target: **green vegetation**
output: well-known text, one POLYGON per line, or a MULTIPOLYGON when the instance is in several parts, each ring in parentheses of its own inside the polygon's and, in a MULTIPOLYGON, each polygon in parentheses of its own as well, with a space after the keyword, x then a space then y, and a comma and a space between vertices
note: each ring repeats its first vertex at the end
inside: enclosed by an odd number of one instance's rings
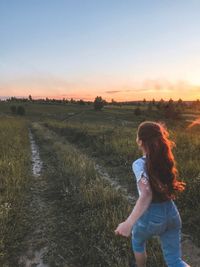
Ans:
POLYGON ((16 114, 21 116, 25 115, 25 108, 24 107, 20 105, 18 106, 12 105, 10 108, 10 109, 12 113, 12 114, 16 114))
MULTIPOLYGON (((135 182, 131 168, 131 163, 141 155, 135 142, 137 128, 140 122, 147 120, 153 120, 165 122, 170 131, 170 135, 177 145, 174 152, 181 179, 187 183, 187 190, 179 196, 176 202, 181 212, 184 233, 190 234, 198 246, 200 238, 199 219, 200 207, 199 202, 200 168, 199 163, 200 159, 199 148, 200 150, 199 130, 198 126, 187 130, 188 125, 181 113, 191 113, 192 109, 184 106, 179 100, 179 121, 165 114, 162 101, 158 104, 153 101, 149 104, 145 101, 140 105, 118 105, 113 101, 112 105, 105 105, 100 112, 96 112, 93 106, 80 103, 34 103, 32 99, 24 104, 26 111, 26 121, 17 116, 11 116, 11 107, 13 103, 0 102, 1 124, 0 131, 2 157, 7 158, 1 170, 0 183, 4 182, 1 197, 1 209, 4 209, 5 203, 15 203, 15 209, 6 208, 9 212, 1 212, 0 219, 4 226, 2 232, 5 237, 1 241, 1 262, 10 267, 8 257, 15 258, 17 251, 16 246, 26 233, 27 217, 34 216, 31 211, 27 212, 27 203, 23 204, 23 199, 28 199, 30 194, 27 188, 29 184, 30 160, 30 154, 28 140, 28 130, 29 122, 33 124, 34 135, 41 151, 42 159, 45 165, 41 178, 45 181, 46 188, 44 194, 45 201, 49 203, 47 212, 44 216, 48 217, 43 235, 48 241, 48 252, 45 259, 53 266, 65 267, 70 266, 107 266, 118 267, 127 266, 130 258, 131 250, 130 241, 114 235, 114 230, 118 223, 125 219, 132 207, 128 200, 124 198, 120 190, 116 191, 97 173, 94 167, 95 162, 105 167, 112 178, 128 189, 129 194, 136 194, 135 182), (9 169, 8 164, 14 156, 18 160, 13 160, 13 168, 9 169), (15 222, 14 228, 10 227, 9 221, 15 222), (20 220, 24 220, 23 226, 19 225, 20 220), (14 180, 19 186, 13 186, 14 180), (140 114, 134 111, 139 108, 140 114)), ((147 246, 149 254, 149 266, 160 267, 164 266, 161 253, 157 242, 149 241, 147 246)), ((198 113, 197 103, 194 112, 198 113)))
POLYGON ((48 227, 49 251, 46 257, 51 266, 64 266, 65 260, 73 266, 128 266, 128 259, 129 243, 125 240, 121 240, 115 237, 113 229, 115 229, 117 222, 123 218, 130 208, 126 200, 122 197, 121 193, 115 191, 96 173, 93 161, 83 154, 71 144, 65 141, 47 129, 36 124, 34 126, 34 133, 41 148, 43 160, 48 166, 44 173, 45 177, 48 182, 48 191, 46 191, 46 198, 50 200, 51 204, 50 216, 54 217, 54 223, 48 227), (57 255, 61 255, 60 259, 57 255))
POLYGON ((94 109, 97 110, 101 110, 103 108, 105 101, 106 100, 103 100, 101 96, 97 96, 94 101, 94 109))
POLYGON ((28 136, 28 126, 27 122, 21 119, 0 117, 0 194, 0 266, 16 266, 15 258, 21 248, 21 242, 23 239, 27 229, 26 211, 24 207, 24 199, 29 181, 31 167, 30 162, 30 148, 28 136))
MULTIPOLYGON (((130 193, 133 189, 133 176, 131 170, 131 164, 133 160, 140 156, 139 152, 135 143, 136 133, 136 127, 138 124, 125 125, 122 129, 122 126, 111 126, 87 124, 75 123, 73 121, 65 123, 63 122, 55 122, 51 121, 44 124, 46 126, 63 136, 78 147, 88 151, 88 155, 92 153, 95 157, 100 158, 105 165, 107 165, 111 172, 111 176, 116 176, 120 174, 120 177, 117 177, 121 184, 125 185, 130 193)), ((180 176, 180 178, 187 183, 187 190, 179 196, 177 202, 181 210, 184 226, 184 230, 192 234, 197 243, 199 244, 200 236, 200 232, 198 229, 198 224, 200 208, 198 203, 199 195, 199 180, 200 168, 199 163, 200 159, 199 148, 200 150, 199 130, 197 129, 189 130, 185 131, 186 124, 183 122, 178 123, 175 127, 173 123, 169 126, 171 137, 175 141, 177 145, 174 151, 180 176), (191 206, 195 206, 196 210, 191 210, 191 206)))

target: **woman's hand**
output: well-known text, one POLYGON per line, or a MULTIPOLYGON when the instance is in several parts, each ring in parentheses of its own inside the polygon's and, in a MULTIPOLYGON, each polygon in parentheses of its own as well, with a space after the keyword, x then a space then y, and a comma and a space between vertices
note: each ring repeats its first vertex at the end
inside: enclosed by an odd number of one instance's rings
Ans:
POLYGON ((131 224, 127 221, 123 221, 125 222, 120 223, 118 226, 115 230, 115 234, 117 235, 121 235, 127 237, 129 237, 131 233, 132 228, 132 224, 131 224))

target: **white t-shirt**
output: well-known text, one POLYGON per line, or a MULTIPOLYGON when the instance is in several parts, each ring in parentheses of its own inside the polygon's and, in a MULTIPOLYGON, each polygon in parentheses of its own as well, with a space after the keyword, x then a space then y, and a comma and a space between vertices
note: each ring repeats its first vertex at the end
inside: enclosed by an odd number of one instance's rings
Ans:
POLYGON ((136 179, 137 185, 137 189, 140 196, 141 193, 139 189, 138 184, 138 183, 142 177, 143 175, 144 179, 144 184, 145 182, 145 178, 147 182, 148 178, 149 180, 149 177, 147 173, 146 166, 146 157, 145 155, 141 157, 136 160, 132 163, 132 169, 136 179))

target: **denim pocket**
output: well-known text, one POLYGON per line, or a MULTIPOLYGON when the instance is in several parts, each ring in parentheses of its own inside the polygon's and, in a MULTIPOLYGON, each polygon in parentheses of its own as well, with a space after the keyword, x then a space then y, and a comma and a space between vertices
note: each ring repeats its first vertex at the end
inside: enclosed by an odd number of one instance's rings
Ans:
POLYGON ((147 228, 148 233, 151 235, 158 235, 162 233, 165 229, 166 224, 162 222, 157 222, 149 221, 147 228))

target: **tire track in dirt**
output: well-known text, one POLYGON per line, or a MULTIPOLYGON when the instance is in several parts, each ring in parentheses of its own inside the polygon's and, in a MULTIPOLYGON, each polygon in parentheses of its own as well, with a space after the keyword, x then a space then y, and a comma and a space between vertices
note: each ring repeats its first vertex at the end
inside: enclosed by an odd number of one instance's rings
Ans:
POLYGON ((43 163, 40 157, 39 148, 36 143, 33 136, 31 130, 29 130, 29 135, 32 157, 32 170, 34 182, 31 188, 31 197, 32 199, 30 204, 30 208, 34 210, 36 215, 34 219, 35 219, 35 224, 34 231, 30 235, 26 237, 27 246, 27 250, 24 254, 20 256, 19 261, 19 266, 28 267, 49 267, 49 265, 43 262, 43 257, 46 252, 47 254, 48 248, 43 240, 43 246, 36 248, 38 243, 43 239, 43 232, 45 228, 45 221, 40 219, 40 217, 44 218, 44 215, 47 209, 47 204, 42 197, 42 194, 46 187, 45 181, 41 178, 41 172, 43 165, 43 163))

